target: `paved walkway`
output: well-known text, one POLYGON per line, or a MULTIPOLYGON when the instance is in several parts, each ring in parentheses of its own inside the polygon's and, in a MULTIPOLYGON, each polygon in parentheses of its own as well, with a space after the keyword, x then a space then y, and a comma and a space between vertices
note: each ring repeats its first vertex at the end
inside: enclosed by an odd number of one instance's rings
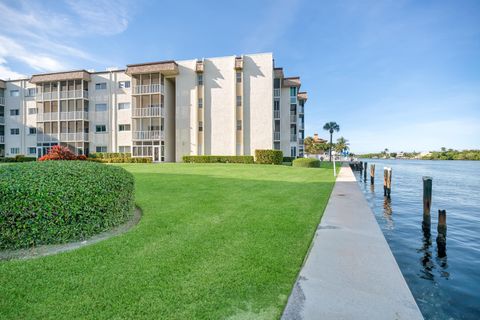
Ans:
POLYGON ((325 212, 314 238, 311 250, 297 280, 282 317, 283 320, 316 319, 423 319, 421 314, 381 231, 349 167, 342 167, 325 212))

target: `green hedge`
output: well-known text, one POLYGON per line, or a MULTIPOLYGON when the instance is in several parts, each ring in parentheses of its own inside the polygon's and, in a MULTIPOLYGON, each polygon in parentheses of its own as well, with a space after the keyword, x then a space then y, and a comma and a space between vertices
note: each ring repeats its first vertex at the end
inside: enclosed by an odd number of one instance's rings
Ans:
POLYGON ((253 164, 254 160, 253 156, 224 156, 206 155, 201 156, 183 156, 182 158, 184 163, 236 163, 253 164))
POLYGON ((127 153, 111 152, 110 153, 106 152, 99 152, 95 153, 91 153, 89 154, 89 158, 105 159, 116 158, 131 158, 131 153, 127 153))
POLYGON ((319 168, 321 164, 320 160, 308 158, 298 158, 292 162, 292 166, 295 167, 304 167, 315 168, 319 168))
POLYGON ((292 162, 297 158, 295 157, 283 157, 283 160, 281 161, 286 162, 292 162))
POLYGON ((10 157, 0 158, 0 162, 30 162, 35 161, 38 159, 35 157, 27 157, 23 155, 18 155, 14 157, 10 157))
POLYGON ((90 157, 86 159, 93 162, 108 163, 152 163, 152 158, 150 157, 123 157, 117 158, 113 157, 109 158, 92 158, 90 157))
POLYGON ((0 166, 0 249, 6 249, 25 248, 45 244, 62 243, 74 240, 80 240, 109 229, 125 222, 133 215, 134 205, 134 180, 132 175, 121 167, 107 166, 103 164, 85 161, 47 161, 24 163, 8 166, 0 166))
POLYGON ((259 149, 261 150, 255 150, 255 162, 259 164, 271 164, 280 165, 282 164, 283 156, 283 152, 279 150, 263 150, 259 149))

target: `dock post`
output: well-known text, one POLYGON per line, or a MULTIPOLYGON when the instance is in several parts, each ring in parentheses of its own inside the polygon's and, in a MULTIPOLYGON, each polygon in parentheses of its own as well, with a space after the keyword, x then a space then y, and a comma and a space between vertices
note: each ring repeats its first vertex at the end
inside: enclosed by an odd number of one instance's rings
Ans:
POLYGON ((387 167, 384 167, 384 196, 387 196, 387 178, 388 174, 387 167))
POLYGON ((367 167, 368 165, 366 161, 364 164, 364 179, 363 179, 365 183, 367 180, 367 167))
POLYGON ((424 175, 423 180, 423 217, 422 228, 425 233, 430 233, 431 225, 431 217, 430 212, 431 208, 432 190, 432 178, 424 175))
POLYGON ((438 213, 438 220, 437 233, 438 231, 436 242, 437 242, 438 256, 441 258, 446 256, 446 235, 447 231, 446 216, 446 210, 439 210, 438 213))
POLYGON ((384 170, 384 196, 386 196, 389 198, 390 198, 391 190, 391 183, 392 173, 392 169, 388 167, 385 167, 384 170))
POLYGON ((372 186, 374 184, 375 170, 375 164, 371 164, 370 167, 370 178, 372 186))

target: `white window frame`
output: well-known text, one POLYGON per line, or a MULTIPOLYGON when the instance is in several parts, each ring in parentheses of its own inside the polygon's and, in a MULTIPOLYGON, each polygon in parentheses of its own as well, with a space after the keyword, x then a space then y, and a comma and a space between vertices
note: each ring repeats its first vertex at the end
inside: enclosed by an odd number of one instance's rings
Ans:
POLYGON ((120 132, 131 131, 131 124, 119 124, 118 127, 118 131, 120 132))
POLYGON ((107 132, 107 128, 106 124, 98 124, 96 125, 95 126, 95 133, 105 133, 107 132), (103 131, 99 131, 98 128, 100 127, 104 127, 106 129, 103 131))
POLYGON ((107 83, 105 82, 98 82, 100 83, 96 83, 95 86, 95 90, 106 90, 107 88, 107 83))
POLYGON ((95 112, 106 112, 108 109, 108 107, 106 103, 97 103, 99 104, 95 104, 95 112), (105 106, 105 109, 103 110, 98 110, 98 106, 105 106))
POLYGON ((117 109, 120 110, 127 110, 131 108, 131 104, 128 102, 122 102, 117 104, 117 109), (127 106, 129 107, 124 107, 126 106, 127 106), (121 107, 122 105, 123 107, 121 107))

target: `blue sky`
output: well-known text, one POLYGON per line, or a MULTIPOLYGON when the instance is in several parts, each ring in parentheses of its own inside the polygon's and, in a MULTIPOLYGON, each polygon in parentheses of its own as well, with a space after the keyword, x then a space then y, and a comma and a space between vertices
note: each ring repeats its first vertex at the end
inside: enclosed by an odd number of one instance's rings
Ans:
POLYGON ((262 52, 274 52, 276 66, 283 66, 288 76, 302 76, 302 89, 309 92, 309 100, 306 107, 306 134, 317 132, 326 137, 322 127, 326 121, 337 121, 341 128, 340 134, 348 139, 354 152, 378 151, 388 148, 393 151, 429 150, 442 148, 480 148, 480 0, 444 1, 340 1, 164 1, 75 1, 20 1, 0 0, 0 78, 15 78, 36 73, 83 68, 99 70, 114 66, 122 67, 127 64, 168 59, 185 59, 262 52))

